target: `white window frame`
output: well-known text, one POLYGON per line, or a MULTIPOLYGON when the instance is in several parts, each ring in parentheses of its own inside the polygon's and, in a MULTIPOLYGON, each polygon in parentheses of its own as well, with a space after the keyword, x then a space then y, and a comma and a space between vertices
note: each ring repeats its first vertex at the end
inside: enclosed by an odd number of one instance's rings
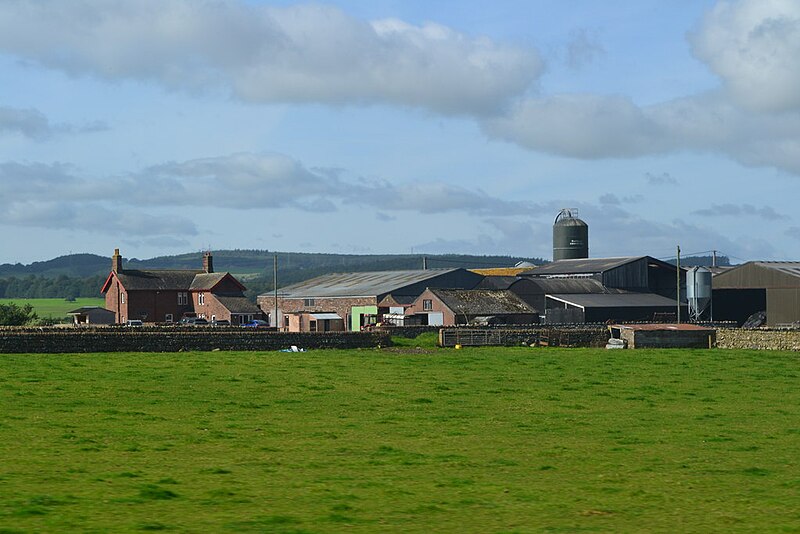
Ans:
POLYGON ((174 322, 173 321, 173 314, 169 313, 167 314, 165 314, 165 322, 170 323, 174 322))
POLYGON ((202 306, 205 305, 205 301, 204 294, 205 293, 202 292, 198 293, 198 304, 202 306))

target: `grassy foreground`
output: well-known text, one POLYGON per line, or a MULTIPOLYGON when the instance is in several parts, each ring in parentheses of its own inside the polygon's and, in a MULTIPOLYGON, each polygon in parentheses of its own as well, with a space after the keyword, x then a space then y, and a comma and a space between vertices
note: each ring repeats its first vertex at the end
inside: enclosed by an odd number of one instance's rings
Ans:
POLYGON ((7 304, 11 303, 23 306, 29 303, 40 318, 49 318, 59 320, 68 318, 68 312, 84 306, 105 306, 105 300, 102 298, 77 298, 72 303, 62 298, 45 298, 37 299, 13 298, 11 299, 0 299, 0 304, 7 304))
POLYGON ((301 353, 228 353, 48 355, 0 355, 0 532, 130 531, 257 532, 423 532, 640 531, 751 532, 800 530, 800 393, 796 353, 713 351, 612 351, 572 349, 481 349, 418 351, 412 347, 392 350, 332 351, 301 353))

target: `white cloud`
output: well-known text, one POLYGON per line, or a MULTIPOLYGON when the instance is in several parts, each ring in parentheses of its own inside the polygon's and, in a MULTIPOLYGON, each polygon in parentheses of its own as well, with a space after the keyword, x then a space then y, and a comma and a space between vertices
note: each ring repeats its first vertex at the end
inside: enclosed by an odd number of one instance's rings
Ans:
POLYGON ((52 132, 52 128, 47 118, 40 111, 33 109, 21 109, 6 107, 0 107, 0 133, 17 133, 29 138, 38 140, 50 136, 52 132))
POLYGON ((787 215, 779 213, 770 206, 765 206, 757 207, 751 204, 712 204, 711 207, 694 211, 694 214, 711 217, 718 217, 722 216, 735 217, 750 216, 772 221, 789 219, 787 215))
POLYGON ((485 38, 468 36, 434 23, 416 26, 397 20, 364 21, 350 16, 338 8, 316 4, 284 7, 251 5, 242 1, 140 0, 126 1, 83 0, 79 2, 48 0, 0 2, 0 51, 75 75, 90 75, 111 80, 124 79, 151 80, 170 88, 191 91, 225 88, 244 100, 256 102, 319 102, 331 104, 383 103, 424 108, 444 113, 489 113, 523 93, 541 73, 542 63, 535 50, 499 44, 485 38))
POLYGON ((718 93, 709 93, 648 106, 639 107, 626 98, 589 95, 564 95, 526 101, 507 115, 483 120, 483 130, 491 137, 505 140, 533 150, 582 159, 629 158, 683 151, 720 153, 749 166, 772 166, 800 175, 800 113, 767 114, 755 113, 738 108, 718 93))
POLYGON ((765 111, 777 111, 800 110, 800 44, 800 3, 795 0, 740 0, 718 2, 706 15, 696 31, 691 34, 690 39, 695 55, 723 80, 738 102, 754 109, 765 111))

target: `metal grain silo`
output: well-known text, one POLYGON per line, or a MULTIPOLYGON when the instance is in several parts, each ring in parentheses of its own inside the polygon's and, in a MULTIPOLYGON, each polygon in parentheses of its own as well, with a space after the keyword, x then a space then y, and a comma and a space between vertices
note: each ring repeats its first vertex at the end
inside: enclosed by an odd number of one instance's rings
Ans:
POLYGON ((712 299, 712 274, 710 270, 704 267, 691 267, 686 274, 686 292, 688 303, 690 318, 696 321, 700 321, 701 317, 710 304, 712 299))
POLYGON ((575 259, 588 258, 588 225, 578 217, 577 209, 562 209, 555 219, 553 227, 553 260, 556 261, 563 259, 575 259))

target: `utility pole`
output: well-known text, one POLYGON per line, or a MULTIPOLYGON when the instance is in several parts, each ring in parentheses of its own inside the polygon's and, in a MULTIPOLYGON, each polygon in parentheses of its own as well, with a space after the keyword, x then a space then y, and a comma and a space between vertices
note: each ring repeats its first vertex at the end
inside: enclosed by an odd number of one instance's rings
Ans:
POLYGON ((423 260, 422 264, 423 266, 423 270, 427 270, 427 257, 425 256, 423 256, 423 260))
POLYGON ((277 268, 277 254, 275 254, 273 264, 273 273, 274 295, 274 319, 276 330, 277 331, 279 330, 278 315, 278 291, 277 268))
POLYGON ((677 256, 676 273, 676 277, 677 285, 676 283, 677 291, 676 295, 677 311, 677 324, 680 324, 681 320, 680 303, 681 272, 680 261, 680 246, 677 246, 677 256))
POLYGON ((718 251, 714 250, 712 252, 712 267, 716 267, 717 265, 717 252, 718 251))

